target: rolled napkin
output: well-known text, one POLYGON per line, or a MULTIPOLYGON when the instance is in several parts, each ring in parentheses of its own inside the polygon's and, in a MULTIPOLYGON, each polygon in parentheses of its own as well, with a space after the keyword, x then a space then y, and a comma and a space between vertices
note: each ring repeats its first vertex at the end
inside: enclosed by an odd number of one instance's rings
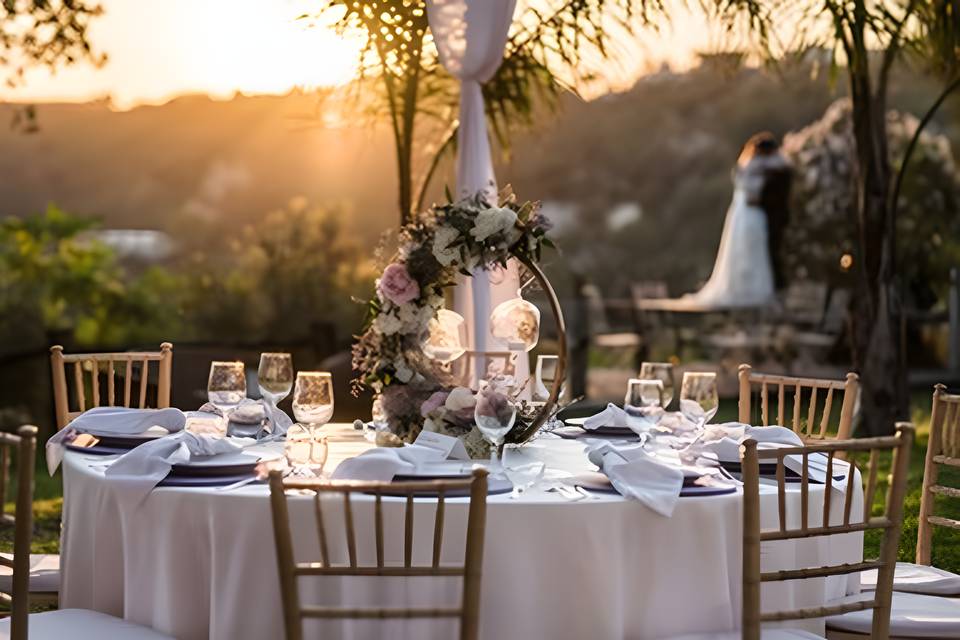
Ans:
POLYGON ((609 403, 605 409, 598 413, 585 419, 582 428, 589 431, 604 427, 611 427, 628 428, 638 434, 647 432, 656 424, 656 420, 649 420, 645 417, 633 416, 615 404, 609 403))
POLYGON ((414 444, 395 448, 379 447, 366 451, 359 455, 341 462, 333 472, 332 479, 341 480, 377 481, 384 482, 391 480, 396 474, 413 474, 420 463, 446 460, 447 456, 443 450, 414 444))
POLYGON ((48 471, 52 477, 62 461, 64 445, 69 444, 81 433, 91 433, 95 435, 134 435, 143 433, 152 427, 159 426, 172 433, 183 430, 187 416, 177 408, 153 409, 139 409, 120 407, 97 407, 82 413, 48 440, 45 447, 48 471))
POLYGON ((623 496, 640 502, 661 515, 670 517, 678 501, 684 480, 684 472, 678 467, 663 462, 645 451, 642 445, 623 446, 617 447, 608 442, 601 442, 588 446, 587 453, 589 460, 598 466, 609 479, 614 488, 623 496))
POLYGON ((185 431, 181 431, 172 436, 148 442, 133 449, 116 460, 104 471, 107 483, 116 487, 119 499, 139 503, 168 475, 173 465, 186 463, 197 456, 205 456, 240 451, 245 445, 255 443, 250 439, 213 437, 185 431))

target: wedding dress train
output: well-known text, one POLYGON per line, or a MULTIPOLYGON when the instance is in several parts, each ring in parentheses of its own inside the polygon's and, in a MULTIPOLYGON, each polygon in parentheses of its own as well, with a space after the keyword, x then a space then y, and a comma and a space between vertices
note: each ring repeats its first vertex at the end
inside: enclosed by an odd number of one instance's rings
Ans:
POLYGON ((764 158, 755 158, 737 172, 733 199, 726 216, 716 261, 710 278, 699 291, 682 297, 680 301, 693 307, 712 308, 758 307, 771 303, 775 296, 774 279, 768 244, 766 215, 763 209, 757 205, 764 181, 764 158))

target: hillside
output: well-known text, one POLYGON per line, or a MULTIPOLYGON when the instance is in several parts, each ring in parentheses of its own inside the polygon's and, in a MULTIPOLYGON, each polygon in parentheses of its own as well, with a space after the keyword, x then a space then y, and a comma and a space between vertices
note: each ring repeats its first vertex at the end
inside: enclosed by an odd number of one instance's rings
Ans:
MULTIPOLYGON (((363 123, 325 125, 326 109, 316 96, 293 95, 281 97, 236 97, 228 102, 187 95, 163 105, 116 112, 106 102, 39 105, 40 132, 28 135, 8 128, 1 131, 0 215, 23 215, 55 202, 68 211, 99 216, 110 227, 167 229, 182 246, 210 242, 296 196, 345 208, 352 231, 372 246, 381 231, 396 223, 394 155, 388 130, 363 123)), ((621 293, 633 279, 666 278, 676 292, 693 286, 710 271, 731 189, 729 171, 745 139, 764 128, 780 135, 816 119, 841 92, 824 78, 812 79, 810 67, 771 73, 749 69, 730 73, 707 64, 686 74, 663 73, 643 79, 629 91, 588 102, 568 98, 561 112, 515 138, 511 158, 500 158, 498 173, 501 184, 512 183, 519 195, 562 204, 572 214, 577 233, 566 239, 566 262, 602 283, 609 293, 621 293), (613 208, 620 211, 615 225, 608 216, 613 208), (601 244, 606 251, 578 251, 601 244)), ((909 74, 900 74, 893 90, 892 106, 918 111, 929 102, 932 88, 909 74)), ((960 140, 960 121, 957 109, 945 111, 939 125, 960 140)), ((436 194, 452 177, 449 162, 438 175, 436 194)), ((0 104, 0 122, 12 117, 14 106, 0 104)))

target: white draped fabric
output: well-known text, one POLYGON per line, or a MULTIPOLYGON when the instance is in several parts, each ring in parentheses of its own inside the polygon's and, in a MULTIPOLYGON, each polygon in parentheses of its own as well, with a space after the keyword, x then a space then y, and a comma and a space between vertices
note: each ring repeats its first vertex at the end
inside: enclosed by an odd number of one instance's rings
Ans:
MULTIPOLYGON (((594 499, 571 502, 539 488, 515 500, 507 494, 489 496, 482 580, 480 634, 482 639, 527 638, 623 640, 736 630, 740 621, 741 494, 681 498, 669 519, 622 496, 597 493, 594 499)), ((267 486, 249 486, 226 492, 208 488, 158 487, 138 506, 125 505, 99 469, 82 454, 68 451, 64 461, 64 498, 62 607, 92 609, 144 624, 180 639, 244 640, 282 637, 283 625, 267 486)), ((460 583, 419 579, 322 579, 301 581, 304 603, 349 606, 448 606, 460 596, 460 583)), ((763 571, 861 561, 862 533, 764 544, 763 571)), ((456 637, 455 624, 438 621, 308 623, 306 638, 441 640, 456 637)), ((857 590, 860 578, 856 575, 764 585, 763 607, 772 610, 819 605, 857 590)), ((584 454, 584 442, 545 436, 526 449, 555 469, 579 473, 593 468, 584 454)), ((306 496, 290 500, 295 551, 303 562, 319 556, 312 500, 306 496)), ((442 563, 462 560, 467 499, 447 499, 442 563)), ((387 564, 403 560, 404 499, 383 498, 387 564)), ((415 561, 429 563, 436 500, 415 500, 415 561)), ((330 468, 372 446, 347 425, 331 425, 330 468)), ((374 560, 372 497, 358 497, 353 510, 361 563, 374 560)), ((341 504, 332 502, 323 509, 332 559, 342 561, 346 553, 341 504)), ((770 529, 777 525, 777 490, 761 486, 762 525, 770 529)), ((786 493, 790 527, 799 524, 800 492, 797 484, 786 493)), ((823 485, 810 486, 811 524, 820 521, 823 485)), ((838 493, 831 502, 832 523, 841 521, 844 501, 838 493)), ((863 507, 860 483, 856 483, 853 514, 863 507)), ((822 620, 813 620, 808 629, 822 633, 822 620)))
MULTIPOLYGON (((429 24, 443 65, 461 84, 458 137, 457 178, 458 195, 465 197, 483 190, 492 201, 496 198, 497 190, 486 123, 481 85, 492 77, 500 65, 517 0, 427 0, 427 7, 429 24)), ((519 287, 517 264, 511 263, 505 274, 498 271, 491 280, 490 274, 480 269, 475 270, 472 278, 463 280, 454 293, 454 309, 467 320, 470 349, 481 352, 488 350, 489 314, 498 304, 516 297, 519 287)), ((517 380, 525 380, 529 374, 529 365, 526 358, 520 357, 517 367, 517 380)))

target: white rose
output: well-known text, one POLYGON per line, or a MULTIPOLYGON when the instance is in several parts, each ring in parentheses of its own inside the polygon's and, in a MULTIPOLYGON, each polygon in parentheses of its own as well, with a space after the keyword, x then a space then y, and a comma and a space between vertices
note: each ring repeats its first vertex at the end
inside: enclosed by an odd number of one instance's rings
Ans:
POLYGON ((459 231, 452 227, 440 227, 435 232, 432 250, 433 254, 440 263, 445 266, 450 266, 459 260, 460 256, 460 252, 459 248, 449 246, 459 238, 459 231))
POLYGON ((375 318, 374 325, 377 331, 385 335, 390 335, 399 332, 402 328, 402 323, 400 319, 391 313, 381 313, 375 318))
POLYGON ((474 226, 469 233, 478 241, 482 241, 491 236, 508 230, 515 226, 517 219, 517 215, 513 210, 506 207, 492 207, 479 213, 476 218, 474 226))
POLYGON ((399 319, 405 328, 412 328, 418 326, 421 310, 415 303, 407 303, 399 306, 399 319))
POLYGON ((445 408, 451 411, 458 411, 471 408, 475 406, 476 402, 475 396, 470 389, 462 387, 457 387, 450 392, 445 402, 445 408))
POLYGON ((440 431, 438 426, 431 418, 427 418, 424 420, 423 429, 425 431, 432 432, 436 432, 440 431))

